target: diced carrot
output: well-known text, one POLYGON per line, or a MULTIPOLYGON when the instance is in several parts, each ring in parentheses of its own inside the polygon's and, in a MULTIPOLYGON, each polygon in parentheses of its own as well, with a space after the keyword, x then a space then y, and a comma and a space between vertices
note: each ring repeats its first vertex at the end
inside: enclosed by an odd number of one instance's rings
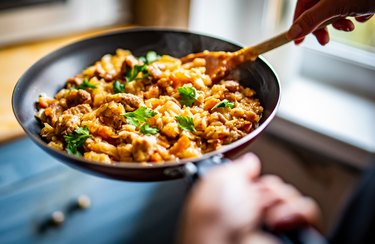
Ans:
POLYGON ((150 161, 154 162, 158 162, 163 160, 163 159, 159 153, 153 153, 150 157, 150 161))
POLYGON ((112 132, 108 127, 102 126, 103 127, 99 127, 98 131, 97 129, 97 134, 103 138, 103 139, 107 139, 110 138, 110 137, 112 133, 112 132))
POLYGON ((46 98, 39 98, 39 107, 42 108, 47 108, 48 107, 48 103, 46 98))
POLYGON ((53 111, 52 108, 48 107, 45 109, 45 115, 51 117, 53 115, 53 111))
POLYGON ((177 141, 176 144, 171 147, 170 152, 173 154, 175 154, 184 150, 189 147, 191 141, 190 140, 186 135, 182 135, 177 141))
POLYGON ((204 109, 207 111, 211 110, 216 104, 220 102, 220 100, 215 98, 212 98, 210 99, 206 101, 205 101, 204 105, 204 109))

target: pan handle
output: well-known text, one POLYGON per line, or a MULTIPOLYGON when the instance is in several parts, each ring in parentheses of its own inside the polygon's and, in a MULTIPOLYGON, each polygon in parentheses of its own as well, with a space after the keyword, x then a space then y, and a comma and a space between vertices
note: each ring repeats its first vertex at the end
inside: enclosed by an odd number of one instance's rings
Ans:
MULTIPOLYGON (((278 238, 283 244, 328 244, 328 241, 316 230, 310 226, 306 226, 299 229, 293 231, 287 232, 274 232, 269 230, 265 228, 266 231, 272 234, 278 238)), ((212 168, 224 164, 229 163, 231 160, 223 157, 223 155, 215 155, 215 156, 202 160, 196 163, 189 163, 184 165, 185 176, 192 176, 192 183, 193 183, 200 178, 205 176, 208 171, 212 168)))

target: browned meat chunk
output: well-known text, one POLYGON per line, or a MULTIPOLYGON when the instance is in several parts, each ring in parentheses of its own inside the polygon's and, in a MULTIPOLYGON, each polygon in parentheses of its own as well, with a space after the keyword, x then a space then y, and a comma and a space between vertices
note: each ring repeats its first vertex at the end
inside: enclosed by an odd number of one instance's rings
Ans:
POLYGON ((224 81, 223 84, 225 87, 226 88, 231 92, 234 92, 239 90, 240 86, 241 85, 237 82, 232 80, 227 80, 229 81, 224 81))
POLYGON ((158 66, 152 64, 148 66, 148 71, 153 78, 153 79, 157 80, 161 78, 163 73, 162 72, 158 66))
POLYGON ((82 83, 84 79, 83 80, 83 76, 81 76, 77 75, 77 76, 69 78, 67 81, 66 86, 67 89, 74 88, 75 88, 82 83))
POLYGON ((63 108, 57 103, 52 103, 50 106, 45 109, 43 117, 44 115, 45 117, 47 122, 49 122, 53 127, 57 121, 59 117, 60 117, 63 112, 63 108))
POLYGON ((91 105, 85 104, 79 104, 79 105, 72 107, 64 111, 63 114, 64 114, 81 115, 91 112, 92 110, 90 106, 91 105))
POLYGON ((73 132, 80 124, 80 119, 78 116, 70 114, 63 114, 58 118, 57 127, 57 134, 66 135, 73 132))
POLYGON ((140 107, 142 104, 143 106, 143 102, 141 98, 135 95, 128 93, 117 93, 119 94, 109 95, 107 96, 106 101, 109 102, 113 101, 119 103, 123 104, 125 106, 125 110, 128 111, 133 111, 140 107))
POLYGON ((126 57, 125 61, 126 65, 131 67, 132 68, 136 65, 140 64, 139 63, 139 61, 132 55, 130 55, 126 57))
POLYGON ((71 90, 69 94, 66 99, 66 102, 69 107, 71 107, 76 106, 76 105, 85 103, 87 104, 91 104, 92 99, 91 98, 91 94, 88 92, 84 90, 78 89, 80 90, 71 90))
POLYGON ((115 129, 120 129, 121 126, 125 120, 124 116, 121 115, 125 113, 125 111, 124 107, 121 103, 117 103, 113 101, 108 103, 104 104, 98 109, 99 113, 99 118, 102 123, 115 129))
POLYGON ((149 161, 151 156, 155 150, 157 145, 156 140, 154 137, 139 137, 132 141, 134 142, 133 143, 132 154, 135 161, 142 162, 149 161))

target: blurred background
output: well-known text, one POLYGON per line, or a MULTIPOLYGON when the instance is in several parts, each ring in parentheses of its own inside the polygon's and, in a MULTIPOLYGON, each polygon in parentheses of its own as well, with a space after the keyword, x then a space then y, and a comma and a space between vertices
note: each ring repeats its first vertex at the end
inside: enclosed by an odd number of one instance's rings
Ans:
MULTIPOLYGON (((12 112, 11 101, 12 90, 18 79, 29 66, 48 53, 74 41, 110 31, 145 26, 178 28, 215 36, 244 45, 251 45, 288 29, 292 21, 296 0, 68 0, 0 0, 0 162, 0 216, 5 216, 6 221, 0 222, 0 242, 44 241, 69 240, 97 240, 95 235, 90 239, 85 235, 77 235, 76 225, 82 228, 82 220, 86 221, 87 234, 102 225, 90 225, 92 218, 100 218, 107 207, 108 202, 100 202, 103 196, 96 191, 100 185, 114 190, 113 195, 121 195, 127 202, 137 195, 139 212, 145 211, 140 206, 157 195, 158 204, 176 195, 175 208, 176 214, 184 194, 178 194, 174 185, 164 183, 142 184, 113 182, 85 175, 62 166, 43 153, 26 139, 12 112), (60 231, 55 229, 47 235, 34 231, 40 220, 75 200, 83 192, 87 196, 96 197, 100 203, 93 204, 93 208, 72 220, 70 226, 60 231), (74 179, 87 187, 81 190, 65 183, 67 179, 74 179), (37 207, 36 196, 43 200, 45 207, 37 207), (24 198, 25 207, 13 204, 24 198), (26 147, 29 155, 21 156, 26 147), (159 189, 164 189, 162 194, 154 194, 159 189), (140 189, 130 193, 124 189, 140 189)), ((264 134, 246 150, 255 152, 263 159, 264 173, 275 173, 318 201, 323 210, 322 229, 327 234, 337 219, 345 201, 355 185, 360 175, 370 164, 375 152, 375 18, 364 24, 356 23, 356 29, 351 33, 343 33, 330 29, 332 42, 322 48, 310 35, 302 45, 289 44, 264 55, 280 77, 282 88, 282 101, 277 116, 264 134)), ((117 220, 103 223, 129 226, 129 221, 143 222, 137 230, 122 232, 123 228, 112 230, 121 233, 108 240, 133 240, 130 233, 141 233, 150 223, 127 211, 128 206, 116 210, 111 216, 117 220)), ((153 218, 154 222, 165 220, 166 215, 159 214, 153 218)), ((111 203, 121 199, 113 199, 111 203)))

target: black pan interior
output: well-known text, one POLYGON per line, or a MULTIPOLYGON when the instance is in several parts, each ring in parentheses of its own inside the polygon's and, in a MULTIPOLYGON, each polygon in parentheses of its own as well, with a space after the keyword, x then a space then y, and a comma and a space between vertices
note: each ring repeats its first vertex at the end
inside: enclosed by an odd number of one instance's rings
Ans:
MULTIPOLYGON (((19 80, 14 90, 12 102, 14 112, 19 122, 30 137, 40 146, 46 151, 63 160, 71 160, 71 157, 63 153, 52 150, 46 146, 45 142, 39 138, 40 126, 34 117, 36 110, 34 105, 39 95, 43 92, 52 98, 58 90, 62 88, 67 78, 74 76, 90 65, 95 61, 100 59, 104 55, 110 53, 114 53, 117 48, 127 49, 132 51, 135 56, 143 56, 148 50, 154 50, 161 54, 166 54, 177 57, 185 56, 186 54, 198 52, 205 50, 226 51, 233 51, 238 50, 241 46, 215 38, 187 32, 170 30, 140 29, 133 29, 109 34, 85 40, 69 45, 50 54, 40 60, 27 70, 27 71, 19 80)), ((278 80, 274 73, 267 63, 261 59, 258 59, 254 62, 245 64, 241 66, 241 81, 242 85, 255 89, 258 97, 260 99, 265 110, 263 115, 262 122, 266 121, 274 111, 279 101, 279 85, 278 80)))

